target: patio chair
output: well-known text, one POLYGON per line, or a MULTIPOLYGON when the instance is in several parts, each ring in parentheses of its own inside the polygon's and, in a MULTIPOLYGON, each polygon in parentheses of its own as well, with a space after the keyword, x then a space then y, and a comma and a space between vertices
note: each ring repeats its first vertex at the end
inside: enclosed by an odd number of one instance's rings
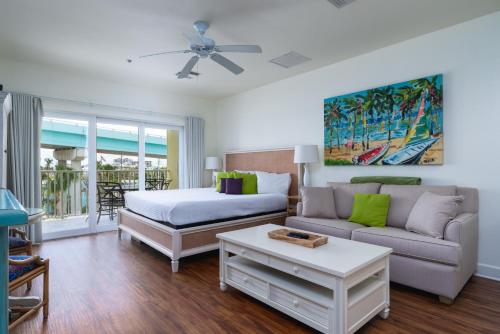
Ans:
POLYGON ((165 179, 162 177, 158 177, 160 178, 146 178, 145 183, 145 189, 148 190, 163 190, 165 185, 165 179))
POLYGON ((43 294, 42 298, 38 304, 32 307, 9 307, 9 315, 20 314, 20 316, 14 320, 10 321, 8 330, 11 331, 11 330, 43 307, 43 317, 48 318, 49 294, 49 259, 42 259, 38 256, 33 256, 17 255, 15 256, 9 256, 9 293, 15 290, 23 285, 28 283, 38 276, 43 275, 43 294))
POLYGON ((102 214, 109 216, 111 221, 113 220, 115 213, 117 209, 125 206, 124 190, 122 188, 120 183, 114 182, 97 182, 98 207, 98 216, 97 225, 99 222, 102 214))

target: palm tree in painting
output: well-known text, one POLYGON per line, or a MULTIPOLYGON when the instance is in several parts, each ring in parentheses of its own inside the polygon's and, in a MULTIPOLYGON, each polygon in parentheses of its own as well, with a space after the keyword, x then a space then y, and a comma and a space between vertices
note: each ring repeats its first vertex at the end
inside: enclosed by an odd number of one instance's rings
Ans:
MULTIPOLYGON (((360 120, 363 114, 363 100, 358 97, 351 97, 344 98, 344 103, 343 110, 345 114, 347 114, 346 118, 352 117, 351 142, 351 149, 355 149, 356 132, 359 120, 360 120)), ((364 137, 363 140, 364 142, 364 137)))
MULTIPOLYGON (((384 96, 383 91, 379 88, 368 90, 366 96, 364 96, 364 101, 363 105, 364 113, 363 119, 364 131, 364 137, 366 137, 366 145, 363 145, 363 150, 370 150, 370 128, 368 120, 368 115, 373 123, 375 122, 376 116, 382 112, 384 104, 384 96)), ((358 96, 363 96, 362 94, 358 96)))
POLYGON ((419 94, 416 94, 410 86, 399 87, 395 94, 394 94, 396 102, 399 106, 399 110, 401 114, 402 121, 406 121, 407 126, 406 128, 406 132, 405 136, 407 136, 410 130, 412 122, 412 115, 415 106, 420 96, 419 94))
POLYGON ((427 102, 429 102, 429 109, 425 112, 429 115, 429 119, 432 123, 428 127, 432 129, 431 133, 435 133, 436 124, 438 124, 437 115, 437 111, 442 108, 442 89, 438 85, 438 76, 434 76, 429 78, 423 78, 410 81, 411 86, 412 84, 413 93, 418 97, 426 91, 427 91, 427 102))
POLYGON ((336 98, 331 101, 325 103, 324 108, 324 114, 325 126, 328 126, 329 130, 330 154, 332 153, 333 143, 334 139, 333 138, 335 132, 336 136, 337 148, 340 148, 340 139, 339 132, 341 120, 346 118, 342 113, 341 114, 339 101, 336 98))
POLYGON ((392 136, 392 124, 394 117, 394 112, 395 112, 394 108, 396 104, 396 101, 394 93, 394 88, 391 86, 386 86, 385 88, 379 89, 379 93, 381 96, 382 102, 377 106, 381 109, 377 110, 381 113, 385 113, 387 124, 388 136, 387 140, 391 142, 392 136))

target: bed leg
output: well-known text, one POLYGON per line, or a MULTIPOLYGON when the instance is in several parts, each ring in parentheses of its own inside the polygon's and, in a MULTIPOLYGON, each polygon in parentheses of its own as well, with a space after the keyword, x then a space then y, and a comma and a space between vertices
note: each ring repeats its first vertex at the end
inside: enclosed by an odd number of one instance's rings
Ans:
POLYGON ((179 261, 177 260, 172 259, 171 262, 172 272, 176 273, 177 272, 178 272, 179 265, 179 261))

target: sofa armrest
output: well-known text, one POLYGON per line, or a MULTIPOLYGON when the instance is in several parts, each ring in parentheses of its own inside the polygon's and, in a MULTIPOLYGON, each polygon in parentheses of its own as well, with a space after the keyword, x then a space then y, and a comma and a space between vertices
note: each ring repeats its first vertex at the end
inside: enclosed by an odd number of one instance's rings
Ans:
POLYGON ((297 203, 296 210, 296 216, 302 216, 302 201, 298 201, 297 203))
POLYGON ((445 229, 444 238, 446 240, 456 242, 460 244, 462 248, 462 259, 461 263, 462 271, 460 286, 462 286, 476 270, 478 257, 478 213, 462 213, 448 223, 445 229))
POLYGON ((448 223, 445 228, 444 235, 444 239, 450 241, 456 242, 460 244, 466 243, 472 239, 475 239, 477 245, 478 213, 462 213, 448 223))

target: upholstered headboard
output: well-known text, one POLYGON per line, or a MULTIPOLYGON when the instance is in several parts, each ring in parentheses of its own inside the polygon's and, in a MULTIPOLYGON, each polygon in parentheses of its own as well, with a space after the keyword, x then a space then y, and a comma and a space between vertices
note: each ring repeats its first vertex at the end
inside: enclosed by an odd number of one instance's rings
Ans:
POLYGON ((277 149, 275 150, 251 151, 225 152, 224 161, 225 170, 258 171, 262 171, 276 173, 290 173, 292 181, 290 186, 289 195, 297 195, 298 191, 298 170, 297 165, 293 163, 294 153, 294 149, 277 149))

